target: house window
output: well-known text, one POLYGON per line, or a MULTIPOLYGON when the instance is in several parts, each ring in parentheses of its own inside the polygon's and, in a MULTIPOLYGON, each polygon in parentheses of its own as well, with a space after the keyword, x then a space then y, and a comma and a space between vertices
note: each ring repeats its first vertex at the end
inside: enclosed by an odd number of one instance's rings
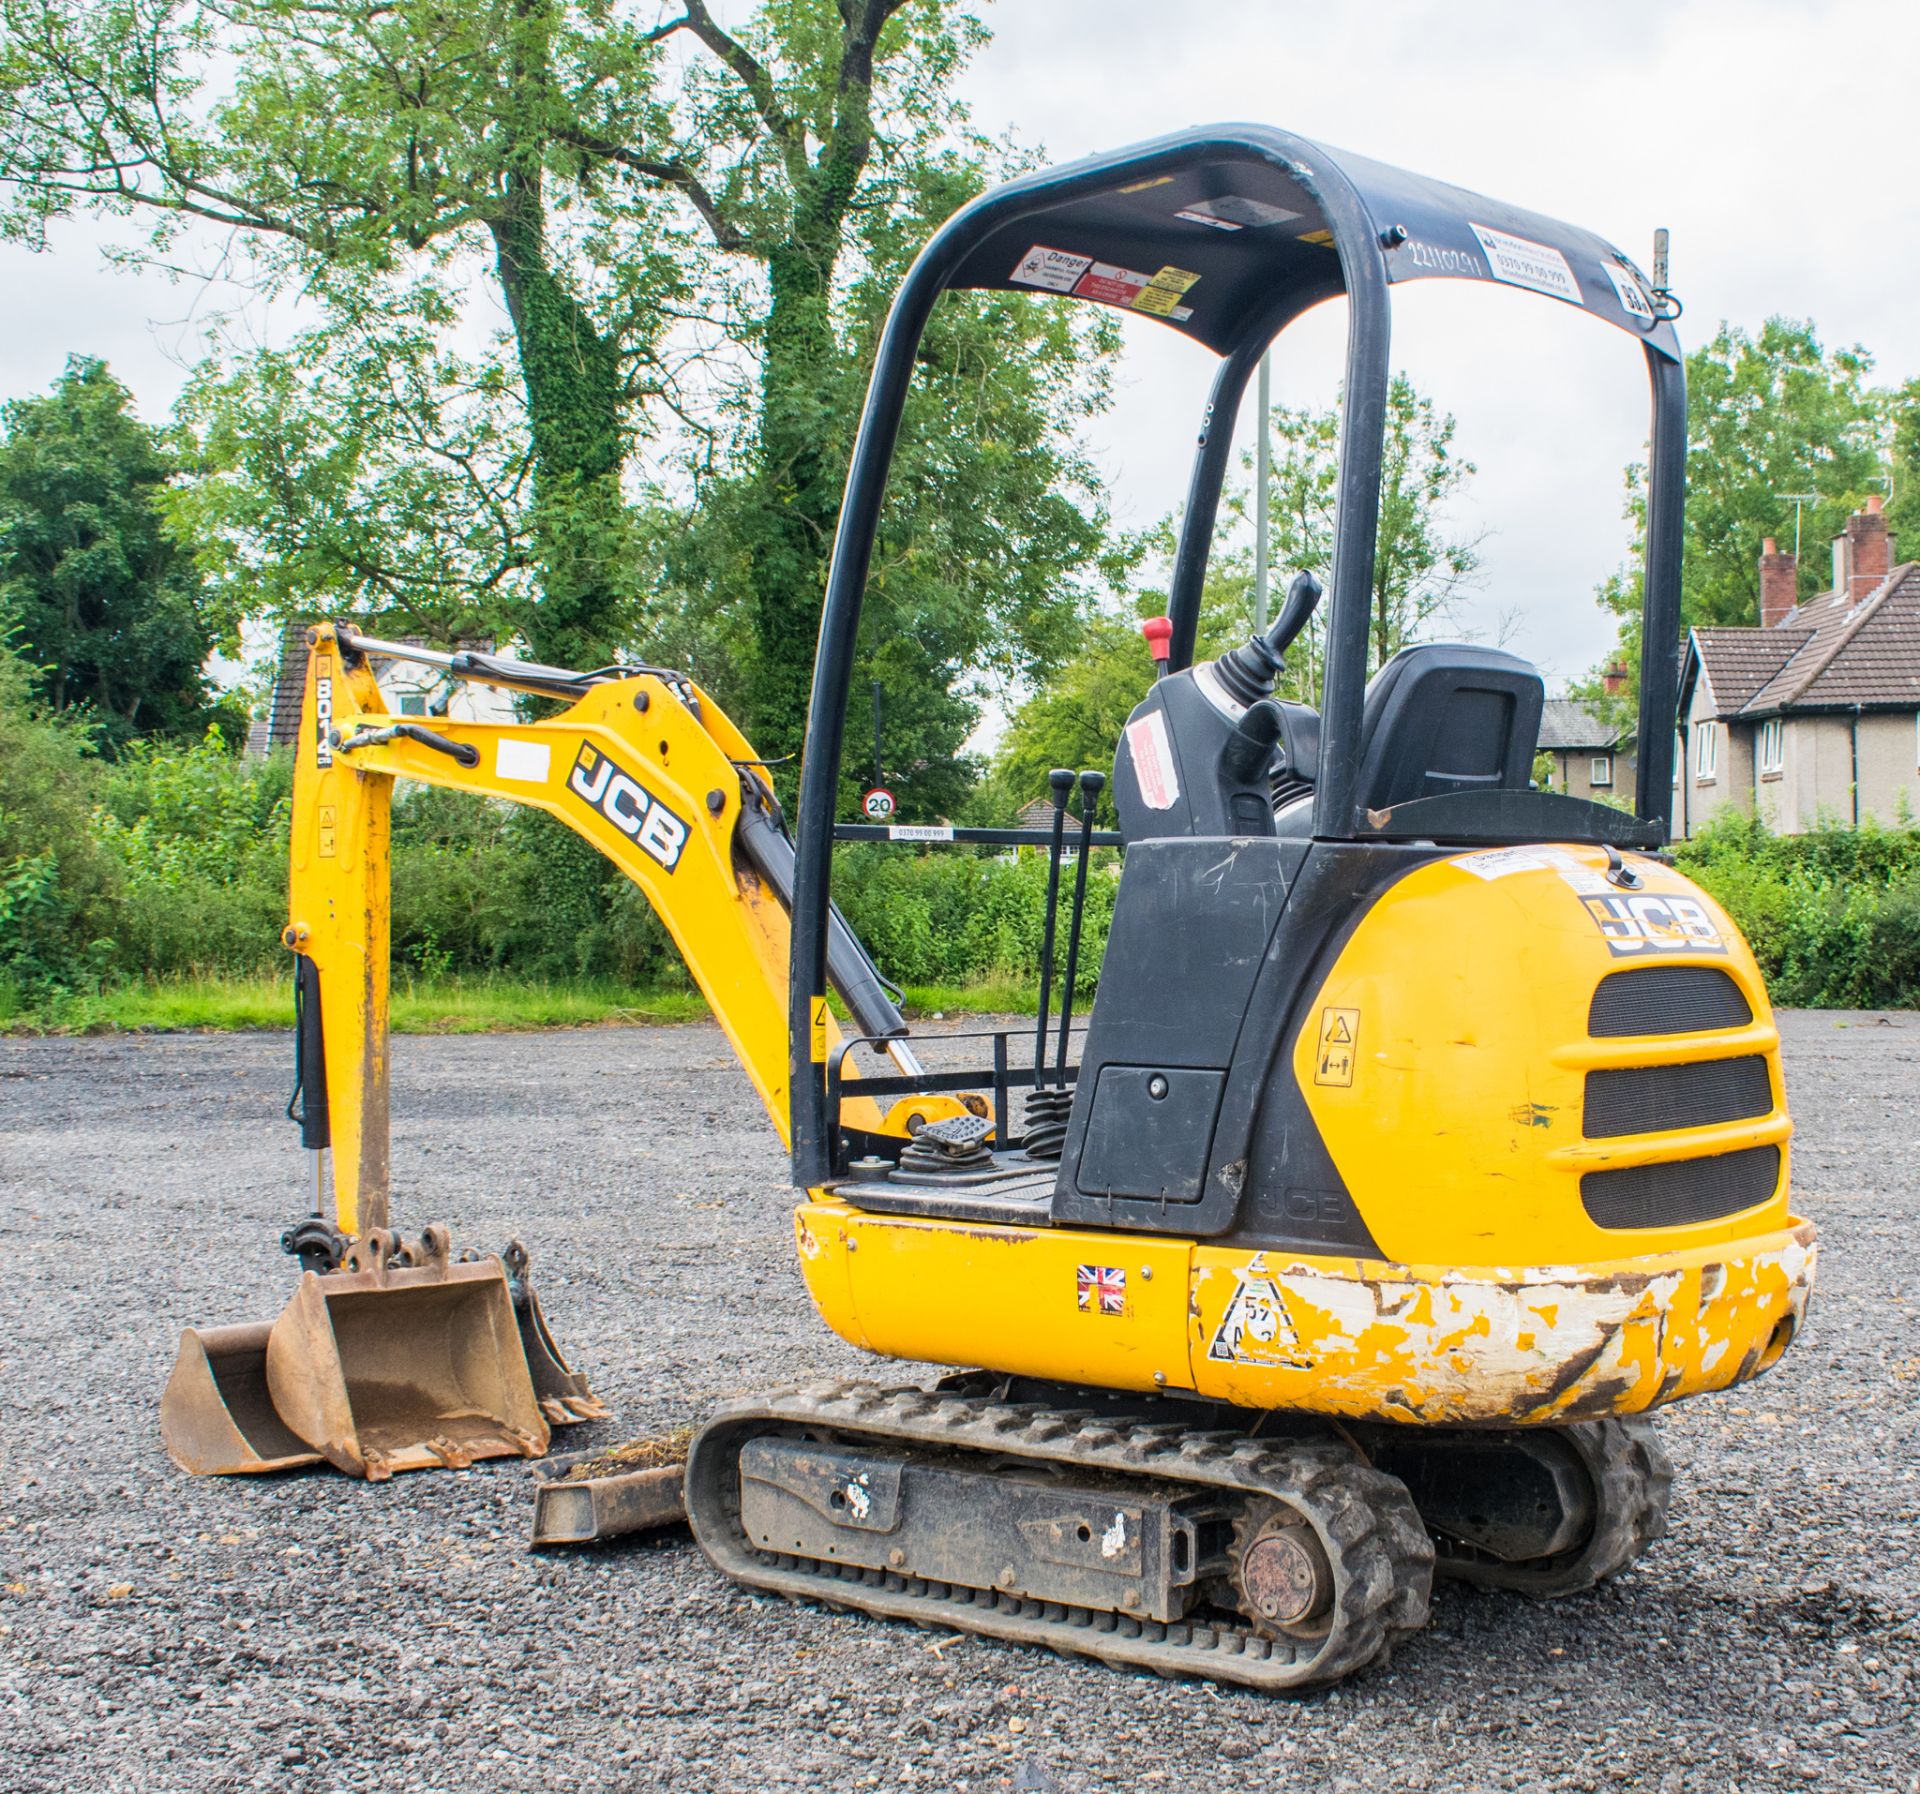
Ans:
POLYGON ((1695 772, 1697 780, 1702 783, 1714 782, 1717 768, 1717 724, 1709 721, 1695 725, 1695 772))
POLYGON ((1761 725, 1759 747, 1760 771, 1763 777, 1779 777, 1784 770, 1784 727, 1782 717, 1773 717, 1765 720, 1761 725))
POLYGON ((1590 785, 1595 788, 1611 787, 1612 781, 1612 755, 1602 753, 1592 756, 1590 771, 1590 785))
POLYGON ((425 693, 418 691, 409 691, 399 694, 398 714, 405 716, 422 716, 427 714, 425 693))

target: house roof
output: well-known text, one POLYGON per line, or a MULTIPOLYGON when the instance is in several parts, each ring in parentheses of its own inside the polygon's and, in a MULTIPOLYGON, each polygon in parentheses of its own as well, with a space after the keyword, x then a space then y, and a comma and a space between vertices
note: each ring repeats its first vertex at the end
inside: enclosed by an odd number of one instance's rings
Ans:
POLYGON ((306 635, 308 623, 289 620, 283 628, 276 678, 268 714, 265 750, 291 745, 298 737, 306 677, 307 648, 306 635))
POLYGON ((1755 717, 1802 710, 1847 709, 1857 706, 1920 709, 1920 562, 1898 566, 1873 591, 1851 606, 1836 592, 1803 603, 1776 627, 1699 629, 1691 633, 1689 655, 1706 674, 1718 717, 1755 717))
POLYGON ((1616 746, 1623 732, 1618 726, 1608 723, 1594 707, 1579 699, 1559 698, 1546 700, 1543 706, 1538 746, 1543 750, 1610 750, 1616 746))

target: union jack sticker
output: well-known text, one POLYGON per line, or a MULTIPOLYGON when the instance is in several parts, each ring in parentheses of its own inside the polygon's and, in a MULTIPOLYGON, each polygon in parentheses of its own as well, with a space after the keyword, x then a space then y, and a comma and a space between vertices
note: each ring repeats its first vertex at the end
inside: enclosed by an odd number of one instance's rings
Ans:
POLYGON ((1122 1316, 1126 1309, 1126 1274, 1123 1268, 1081 1264, 1076 1269, 1077 1304, 1080 1311, 1122 1316))

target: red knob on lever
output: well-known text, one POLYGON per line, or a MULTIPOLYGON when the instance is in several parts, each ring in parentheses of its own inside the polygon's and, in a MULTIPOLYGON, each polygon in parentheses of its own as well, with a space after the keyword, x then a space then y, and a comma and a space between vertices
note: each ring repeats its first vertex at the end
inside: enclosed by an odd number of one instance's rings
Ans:
POLYGON ((1163 615, 1142 620, 1138 628, 1145 639, 1156 668, 1156 677, 1164 677, 1168 669, 1171 647, 1172 624, 1169 617, 1163 615))

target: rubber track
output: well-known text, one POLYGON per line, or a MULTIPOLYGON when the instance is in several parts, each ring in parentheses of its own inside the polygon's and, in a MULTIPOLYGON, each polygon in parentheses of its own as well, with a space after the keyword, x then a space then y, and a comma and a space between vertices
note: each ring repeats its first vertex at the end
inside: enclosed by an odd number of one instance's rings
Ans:
POLYGON ((747 1586, 885 1617, 956 1629, 1176 1676, 1197 1676, 1275 1691, 1336 1681, 1380 1657, 1427 1621, 1433 1547, 1404 1486, 1336 1443, 1253 1440, 1232 1432, 1202 1433, 1144 1418, 964 1394, 839 1381, 737 1400, 722 1406, 693 1439, 686 1478, 689 1517, 696 1540, 721 1573, 747 1586), (760 1551, 739 1528, 738 1451, 751 1436, 798 1430, 899 1447, 980 1451, 1001 1459, 1022 1457, 1149 1482, 1269 1496, 1303 1511, 1320 1532, 1336 1574, 1333 1622, 1326 1638, 1311 1646, 1269 1640, 1236 1618, 1170 1623, 760 1551))
POLYGON ((1673 1472, 1652 1420, 1609 1420, 1571 1424, 1560 1431, 1578 1451, 1594 1487, 1596 1522, 1584 1544, 1557 1557, 1512 1563, 1503 1562, 1452 1541, 1438 1540, 1437 1574, 1482 1587, 1518 1592, 1542 1599, 1558 1598, 1585 1591, 1630 1566, 1665 1532, 1673 1472))

